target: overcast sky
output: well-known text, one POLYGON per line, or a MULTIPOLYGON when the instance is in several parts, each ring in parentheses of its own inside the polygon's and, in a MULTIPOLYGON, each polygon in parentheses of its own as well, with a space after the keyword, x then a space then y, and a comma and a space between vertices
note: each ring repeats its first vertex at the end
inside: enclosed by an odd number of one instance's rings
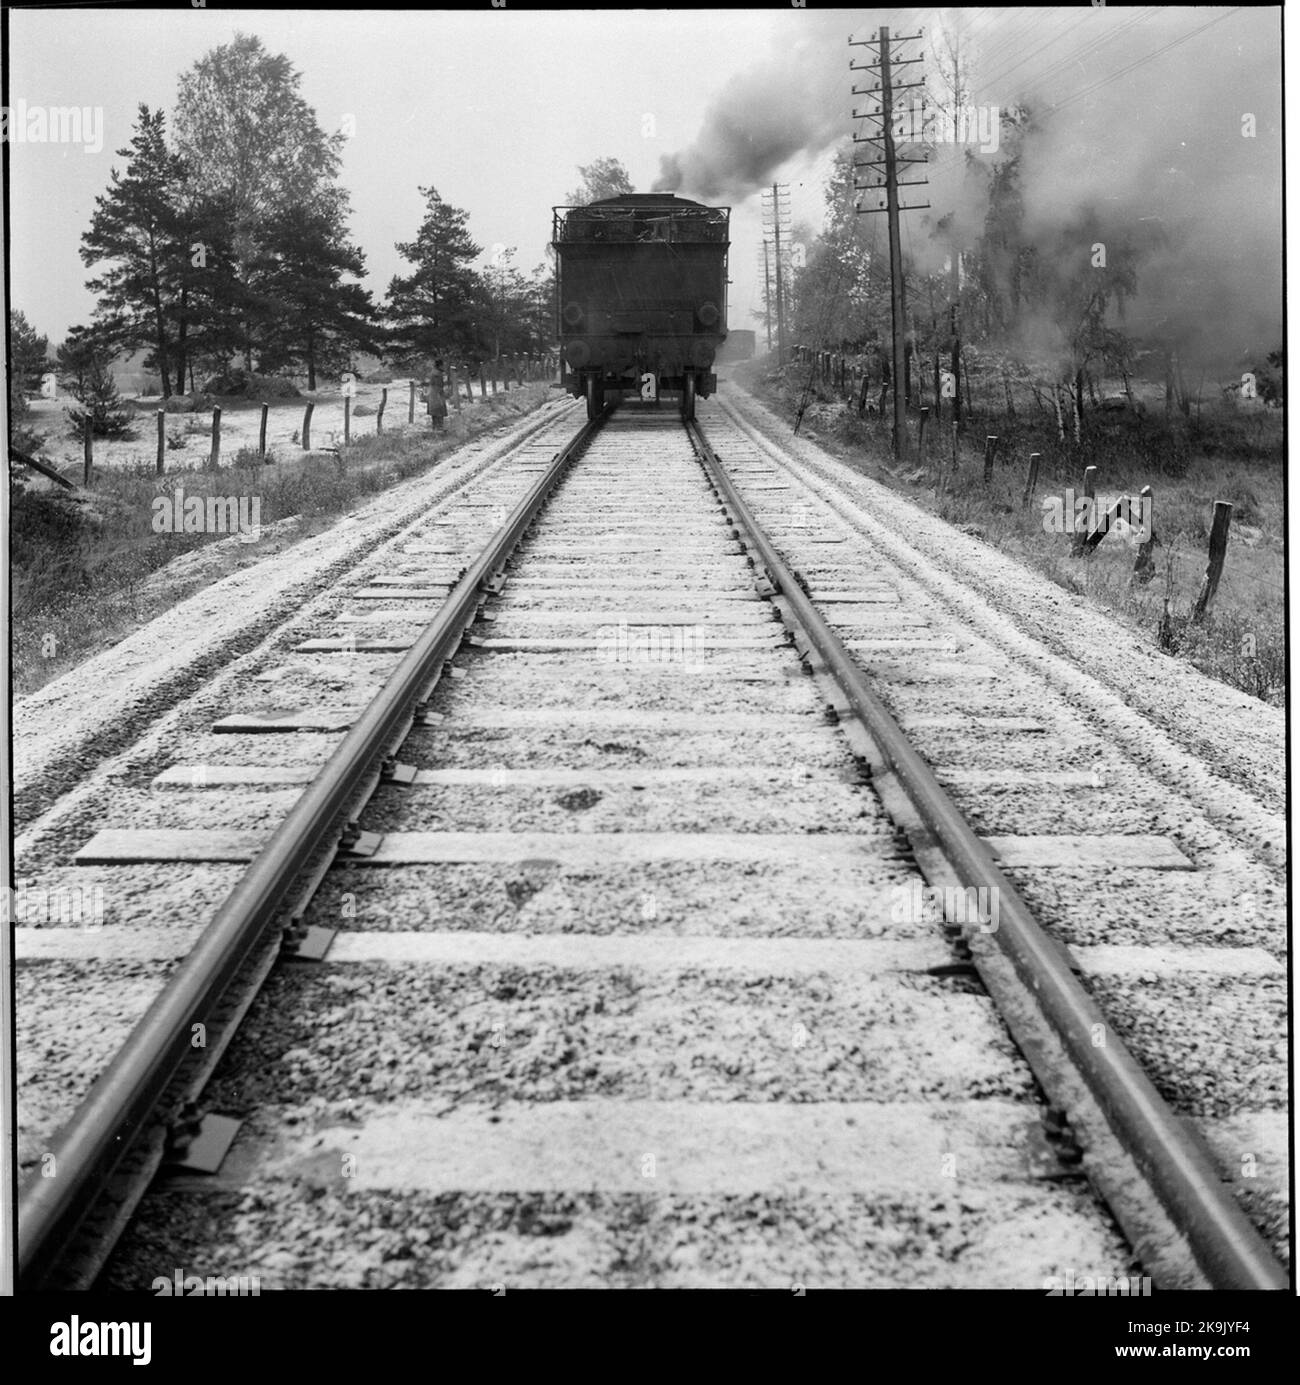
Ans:
MULTIPOLYGON (((446 200, 469 211, 471 233, 483 247, 514 246, 525 271, 542 260, 553 205, 578 183, 577 166, 607 155, 621 159, 639 190, 650 190, 664 156, 709 149, 712 131, 740 108, 757 126, 771 95, 770 124, 809 118, 794 145, 805 144, 770 173, 791 185, 793 219, 820 224, 833 138, 853 132, 849 34, 868 38, 882 21, 911 34, 924 25, 930 44, 945 25, 966 36, 982 101, 1004 103, 1027 87, 1050 105, 1079 95, 1067 108, 1076 135, 1132 107, 1128 139, 1144 148, 1168 138, 1177 159, 1177 121, 1197 114, 1199 99, 1227 101, 1234 167, 1240 169, 1242 145, 1233 125, 1245 104, 1260 114, 1265 151, 1250 148, 1239 212, 1280 245, 1280 56, 1276 10, 1153 7, 1077 9, 598 11, 275 11, 58 9, 10 12, 10 104, 103 108, 103 149, 11 142, 11 302, 54 342, 95 308, 77 250, 94 204, 131 133, 138 102, 174 112, 179 76, 204 54, 241 31, 254 33, 302 73, 301 92, 328 132, 352 115, 356 132, 344 151, 341 179, 351 194, 353 236, 368 257, 368 284, 378 299, 401 265, 393 243, 413 237, 423 210, 417 187, 432 184, 446 200), (1233 84, 1231 97, 1205 96, 1210 77, 1233 84), (1152 92, 1167 98, 1150 119, 1152 92)), ((734 191, 731 326, 752 326, 760 238, 757 198, 734 191)), ((1194 140, 1185 176, 1211 196, 1223 181, 1194 140)), ((1104 169, 1114 147, 1110 128, 1092 163, 1104 169)), ((1130 159, 1135 177, 1150 174, 1130 159)))

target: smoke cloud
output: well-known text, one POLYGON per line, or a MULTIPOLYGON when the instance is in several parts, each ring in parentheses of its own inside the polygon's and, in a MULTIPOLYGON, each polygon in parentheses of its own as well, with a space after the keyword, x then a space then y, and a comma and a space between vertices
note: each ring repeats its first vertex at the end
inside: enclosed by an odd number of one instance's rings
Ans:
POLYGON ((802 36, 792 45, 729 81, 707 110, 700 135, 689 148, 661 158, 660 173, 651 190, 674 192, 706 201, 728 200, 736 204, 758 191, 786 161, 803 152, 816 154, 842 138, 849 124, 844 102, 849 89, 847 16, 823 11, 800 13, 802 36))
MULTIPOLYGON (((962 39, 971 107, 998 108, 1003 122, 999 149, 982 153, 976 143, 938 145, 923 172, 930 186, 910 190, 909 201, 930 201, 931 210, 906 214, 905 248, 923 274, 941 271, 954 243, 969 248, 983 230, 992 170, 1009 155, 1006 111, 1026 100, 1037 124, 1020 149, 1024 228, 1042 258, 1090 254, 1097 239, 1113 254, 1130 254, 1137 271, 1137 294, 1126 303, 1125 331, 1175 345, 1189 362, 1225 372, 1282 341, 1281 37, 1277 11, 1238 10, 1199 36, 1192 32, 1216 16, 1215 10, 1171 8, 1134 21, 1125 11, 1100 8, 1091 13, 1042 11, 1044 28, 1018 40, 1024 11, 991 14, 987 27, 968 26, 962 39), (1037 51, 1053 32, 1060 40, 1037 51)), ((693 144, 663 159, 655 190, 737 204, 772 182, 794 157, 814 158, 844 142, 855 102, 849 87, 871 85, 872 74, 848 72, 849 57, 866 62, 872 50, 846 47, 847 32, 860 13, 797 11, 799 39, 727 83, 709 109, 693 144)), ((898 18, 878 11, 856 31, 865 38, 880 21, 900 32, 934 35, 908 50, 923 57, 931 91, 945 96, 934 53, 944 53, 942 11, 898 18)), ((1040 322, 1038 332, 1050 337, 1054 325, 1040 322)))

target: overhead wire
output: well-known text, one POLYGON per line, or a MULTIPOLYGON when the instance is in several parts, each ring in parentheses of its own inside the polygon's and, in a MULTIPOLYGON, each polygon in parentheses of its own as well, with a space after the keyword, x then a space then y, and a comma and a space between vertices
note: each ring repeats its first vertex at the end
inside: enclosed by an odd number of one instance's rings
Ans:
POLYGON ((1192 31, 1172 40, 1150 54, 1138 59, 1090 86, 1085 88, 1053 106, 1053 112, 1059 111, 1094 93, 1110 83, 1145 65, 1173 49, 1203 33, 1208 29, 1239 12, 1242 7, 1235 8, 1219 15, 1192 31))

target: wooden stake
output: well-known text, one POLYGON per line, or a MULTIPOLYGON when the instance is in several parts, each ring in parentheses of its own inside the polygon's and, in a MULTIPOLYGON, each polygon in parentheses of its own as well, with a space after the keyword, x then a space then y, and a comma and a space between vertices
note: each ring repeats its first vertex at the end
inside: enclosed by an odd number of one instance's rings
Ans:
POLYGON ((385 386, 381 391, 381 398, 377 413, 377 435, 382 435, 383 431, 383 418, 387 402, 388 395, 388 391, 385 386))
POLYGON ((991 484, 993 475, 993 464, 995 451, 998 440, 997 436, 987 435, 985 441, 983 482, 987 486, 991 484))
POLYGON ((1141 513, 1145 518, 1148 528, 1148 536, 1139 547, 1133 573, 1133 580, 1145 585, 1151 581, 1155 574, 1155 566, 1152 551, 1157 540, 1156 538, 1153 491, 1151 485, 1143 486, 1140 496, 1141 513))
POLYGON ((213 415, 209 465, 212 470, 218 469, 220 461, 221 449, 221 406, 214 406, 213 415))
POLYGON ((1193 611, 1192 620, 1196 625, 1202 623, 1216 594, 1223 568, 1233 505, 1227 502, 1216 501, 1209 543, 1209 560, 1204 580, 1193 611))
POLYGON ((1041 454, 1033 452, 1030 456, 1027 479, 1022 502, 1022 508, 1027 506, 1036 488, 1038 477, 1041 454))
POLYGON ((261 413, 259 431, 259 457, 264 459, 266 454, 266 440, 269 410, 269 403, 263 402, 261 406, 261 413))
POLYGON ((344 444, 350 443, 351 399, 345 396, 344 401, 344 444))
POLYGON ((302 446, 304 451, 309 451, 311 444, 311 423, 314 410, 314 402, 310 401, 306 404, 302 433, 302 446))
POLYGON ((166 413, 164 409, 158 409, 157 415, 156 474, 160 476, 164 474, 165 436, 165 429, 166 413))
POLYGON ((408 422, 413 424, 415 414, 416 392, 416 383, 413 379, 409 381, 408 422))
POLYGON ((93 467, 93 421, 88 413, 83 426, 83 486, 89 487, 92 481, 93 467))
MULTIPOLYGON (((1072 556, 1078 556, 1083 553, 1089 530, 1092 524, 1093 506, 1087 510, 1088 520, 1082 528, 1077 525, 1077 518, 1072 517, 1072 522, 1075 526, 1072 547, 1072 556)), ((1089 466, 1085 468, 1083 480, 1083 495, 1090 500, 1095 497, 1095 479, 1097 466, 1089 466)))
POLYGON ((479 369, 480 396, 486 400, 487 392, 486 376, 485 369, 485 365, 481 363, 479 369))

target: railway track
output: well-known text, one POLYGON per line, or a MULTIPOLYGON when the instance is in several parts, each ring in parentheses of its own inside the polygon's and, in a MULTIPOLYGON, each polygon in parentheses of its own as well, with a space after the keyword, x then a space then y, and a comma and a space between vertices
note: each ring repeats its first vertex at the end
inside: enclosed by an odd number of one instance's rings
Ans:
POLYGON ((1093 773, 1090 737, 1036 670, 1008 662, 863 532, 850 504, 712 404, 690 432, 669 416, 622 410, 554 461, 526 466, 528 490, 462 583, 443 594, 445 541, 411 539, 409 581, 362 589, 298 650, 315 681, 274 680, 302 697, 275 722, 231 710, 198 726, 134 802, 77 851, 83 869, 108 873, 210 870, 238 886, 192 949, 194 930, 134 937, 134 962, 171 971, 170 1007, 137 1029, 139 1053, 105 1078, 98 1108, 81 1106, 62 1162, 88 1171, 124 1125, 148 1133, 127 1195, 99 1210, 69 1254, 67 1227, 85 1210, 74 1195, 31 1182, 22 1221, 27 1276, 86 1283, 122 1230, 167 1140, 163 1121, 193 1099, 246 1121, 220 1172, 156 1181, 102 1275, 112 1287, 144 1286, 174 1266, 260 1277, 266 1287, 594 1284, 1040 1287, 1054 1275, 1151 1276, 1163 1286, 1275 1287, 1286 1159, 1276 1171, 1275 1100, 1250 1109, 1227 1079, 1187 1100, 1172 1072, 1143 1072, 1193 1026, 1206 977, 1229 983, 1236 1017, 1270 1025, 1280 966, 1268 949, 1103 943, 1080 919, 1121 920, 1124 890, 1143 892, 1138 917, 1157 918, 1193 874, 1201 891, 1264 885, 1193 816, 1177 841, 1147 828, 1152 785, 1093 773), (334 935, 323 962, 278 961, 285 914, 334 935), (1267 1167, 1238 1203, 1224 1181, 1244 1140, 1267 1167), (1149 976, 1174 979, 1176 1005, 1156 1024, 1140 1005, 1149 976), (186 1050, 198 1014, 214 1017, 200 1073, 186 1050), (323 676, 354 701, 306 705, 323 676))

